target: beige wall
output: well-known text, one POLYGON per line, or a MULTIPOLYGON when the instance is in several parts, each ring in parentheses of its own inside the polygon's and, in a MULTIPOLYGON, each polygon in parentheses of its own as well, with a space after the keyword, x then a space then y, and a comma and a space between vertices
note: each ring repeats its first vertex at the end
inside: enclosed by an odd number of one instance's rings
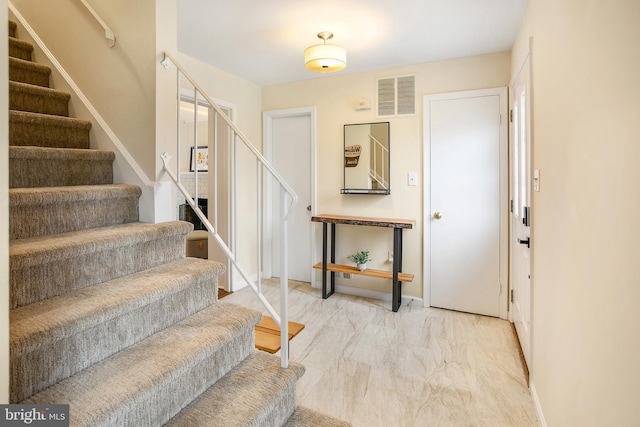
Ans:
MULTIPOLYGON (((4 171, 0 175, 0 230, 4 230, 0 235, 0 359, 0 403, 4 404, 8 403, 9 395, 9 298, 9 258, 8 227, 8 189, 9 185, 8 166, 8 91, 2 91, 0 97, 0 171, 4 171)), ((8 44, 3 42, 0 46, 0 82, 8 82, 8 44)), ((6 0, 0 0, 0 22, 4 23, 8 22, 8 6, 6 0)), ((0 25, 0 40, 7 40, 8 35, 7 24, 0 25)))
POLYGON ((154 181, 156 161, 149 153, 154 153, 155 141, 156 70, 155 1, 149 0, 133 2, 125 0, 117 0, 106 2, 90 2, 94 8, 115 33, 117 40, 115 47, 109 48, 103 29, 79 1, 66 2, 60 1, 14 0, 12 2, 47 45, 54 55, 108 123, 150 180, 154 181))
POLYGON ((261 88, 256 84, 238 77, 179 52, 176 58, 187 71, 206 92, 212 97, 235 104, 237 108, 236 124, 249 139, 260 149, 262 136, 261 131, 261 88))
POLYGON ((640 426, 640 411, 637 398, 640 375, 636 369, 640 350, 640 290, 638 270, 640 227, 637 216, 640 209, 640 97, 640 2, 633 0, 536 0, 531 2, 513 52, 513 70, 519 65, 529 37, 533 35, 533 167, 541 170, 541 191, 533 196, 532 241, 533 335, 531 381, 548 426, 640 426))
MULTIPOLYGON (((287 84, 263 87, 263 110, 271 110, 310 106, 317 106, 317 199, 314 212, 377 217, 391 217, 416 220, 416 227, 404 233, 403 271, 415 274, 414 282, 404 284, 403 294, 422 298, 422 261, 423 161, 422 96, 428 94, 506 86, 509 82, 510 52, 435 62, 364 73, 331 76, 324 78, 287 84), (340 195, 343 184, 343 124, 390 121, 391 195, 386 196, 358 195, 340 195), (417 115, 409 117, 375 119, 375 110, 356 112, 354 106, 359 99, 368 98, 375 102, 376 77, 416 74, 417 102, 417 115), (418 186, 407 187, 407 175, 410 171, 418 174, 418 186)), ((391 270, 391 264, 386 261, 388 252, 392 250, 392 233, 387 229, 352 227, 339 227, 337 242, 337 262, 350 264, 347 256, 359 249, 370 249, 373 260, 370 267, 391 270)), ((390 282, 356 276, 349 280, 338 279, 339 284, 390 293, 390 282)), ((321 257, 321 234, 317 234, 317 260, 321 257)))
POLYGON ((175 186, 164 173, 161 157, 163 153, 167 152, 175 158, 177 127, 176 113, 177 103, 176 99, 177 85, 174 70, 167 70, 161 64, 165 52, 171 53, 177 51, 177 0, 154 0, 155 21, 152 28, 147 28, 146 31, 153 31, 146 37, 154 37, 154 61, 150 64, 154 72, 155 85, 153 90, 155 94, 154 114, 153 118, 155 128, 153 149, 143 154, 146 161, 150 156, 155 168, 155 174, 151 178, 155 182, 153 200, 153 223, 175 220, 177 216, 174 203, 176 191, 175 186), (151 157, 149 153, 154 153, 151 157))

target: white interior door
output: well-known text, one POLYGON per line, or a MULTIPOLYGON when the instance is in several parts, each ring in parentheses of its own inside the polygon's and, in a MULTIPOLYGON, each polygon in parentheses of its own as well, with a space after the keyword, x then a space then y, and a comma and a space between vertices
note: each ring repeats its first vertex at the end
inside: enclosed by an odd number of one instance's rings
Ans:
MULTIPOLYGON (((289 217, 288 244, 289 279, 307 282, 311 282, 312 266, 312 225, 311 220, 314 182, 313 151, 315 113, 314 109, 297 109, 293 110, 281 110, 265 112, 265 154, 278 172, 294 190, 300 199, 289 217)), ((279 240, 279 212, 281 205, 277 202, 280 193, 279 186, 274 183, 272 187, 270 213, 272 217, 269 226, 271 230, 265 253, 265 264, 269 264, 271 277, 280 277, 279 240)))
POLYGON ((530 107, 529 86, 529 61, 528 56, 512 85, 511 94, 512 128, 511 141, 511 196, 513 205, 511 215, 511 284, 511 319, 514 323, 526 363, 530 365, 531 330, 531 290, 530 277, 531 269, 530 246, 530 231, 531 181, 530 107))
POLYGON ((501 267, 503 228, 506 229, 506 215, 501 216, 502 182, 508 180, 501 159, 501 146, 507 142, 501 117, 502 109, 506 107, 506 89, 426 96, 426 126, 429 161, 425 166, 429 175, 429 194, 425 196, 425 223, 428 260, 425 267, 430 285, 429 301, 431 306, 498 317, 501 313, 501 267))

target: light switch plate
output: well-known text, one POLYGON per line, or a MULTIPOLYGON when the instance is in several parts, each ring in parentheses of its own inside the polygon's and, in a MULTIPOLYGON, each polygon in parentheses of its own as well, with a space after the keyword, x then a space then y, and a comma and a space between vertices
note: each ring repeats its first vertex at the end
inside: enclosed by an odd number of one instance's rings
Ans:
POLYGON ((409 172, 411 173, 408 173, 408 185, 411 186, 416 186, 417 184, 417 173, 413 172, 409 172))

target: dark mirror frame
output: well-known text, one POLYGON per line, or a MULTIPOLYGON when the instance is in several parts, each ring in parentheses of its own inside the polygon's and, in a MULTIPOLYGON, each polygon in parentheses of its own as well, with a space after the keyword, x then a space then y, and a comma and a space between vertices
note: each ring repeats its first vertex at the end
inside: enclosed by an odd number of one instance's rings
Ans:
POLYGON ((355 194, 386 195, 390 195, 390 122, 373 122, 369 123, 345 124, 343 132, 343 141, 344 145, 343 158, 343 187, 340 194, 355 194), (347 168, 353 167, 357 167, 361 151, 364 151, 362 145, 367 143, 366 149, 371 153, 371 139, 365 142, 359 141, 347 141, 347 128, 355 126, 370 126, 373 125, 386 125, 386 134, 387 144, 385 153, 383 148, 376 151, 382 157, 381 164, 387 168, 383 173, 387 175, 381 179, 385 182, 380 182, 380 187, 376 188, 353 188, 353 186, 348 186, 347 179, 347 168), (386 182, 386 189, 384 185, 386 182))

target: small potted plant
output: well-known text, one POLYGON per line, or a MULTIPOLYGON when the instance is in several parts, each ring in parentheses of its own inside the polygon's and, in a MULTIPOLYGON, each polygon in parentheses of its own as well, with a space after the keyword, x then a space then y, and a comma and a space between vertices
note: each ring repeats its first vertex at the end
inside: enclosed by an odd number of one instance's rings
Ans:
POLYGON ((363 271, 367 269, 366 263, 371 260, 369 257, 369 252, 368 250, 366 251, 359 251, 354 254, 349 256, 349 259, 356 264, 359 271, 363 271))

